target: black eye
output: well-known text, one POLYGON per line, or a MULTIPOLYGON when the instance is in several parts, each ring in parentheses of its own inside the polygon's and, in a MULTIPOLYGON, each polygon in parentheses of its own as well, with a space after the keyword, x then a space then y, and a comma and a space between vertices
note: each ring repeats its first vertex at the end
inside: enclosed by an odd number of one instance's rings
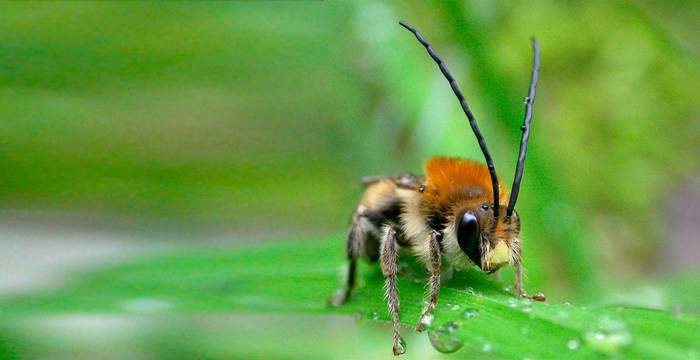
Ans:
POLYGON ((481 210, 483 211, 487 211, 492 207, 488 204, 482 204, 480 207, 481 210))
POLYGON ((462 217, 458 219, 457 233, 458 243, 463 252, 478 266, 481 266, 481 259, 479 239, 480 235, 478 220, 474 213, 468 210, 462 217))

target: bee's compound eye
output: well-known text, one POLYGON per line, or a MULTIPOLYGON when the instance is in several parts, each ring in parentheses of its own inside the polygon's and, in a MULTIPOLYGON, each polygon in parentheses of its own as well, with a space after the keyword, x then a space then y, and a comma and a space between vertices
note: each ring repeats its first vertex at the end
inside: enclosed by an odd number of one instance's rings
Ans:
POLYGON ((477 265, 480 266, 481 260, 480 247, 479 242, 480 232, 478 220, 474 213, 470 211, 466 211, 458 221, 457 232, 458 243, 463 252, 477 265))

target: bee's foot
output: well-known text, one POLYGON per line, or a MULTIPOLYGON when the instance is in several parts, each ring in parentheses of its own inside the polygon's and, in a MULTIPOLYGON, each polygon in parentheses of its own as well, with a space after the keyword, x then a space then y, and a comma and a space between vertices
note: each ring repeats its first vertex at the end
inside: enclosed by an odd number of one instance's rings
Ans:
POLYGON ((332 294, 327 298, 326 302, 328 306, 339 307, 349 301, 350 297, 350 292, 343 288, 339 288, 332 294))

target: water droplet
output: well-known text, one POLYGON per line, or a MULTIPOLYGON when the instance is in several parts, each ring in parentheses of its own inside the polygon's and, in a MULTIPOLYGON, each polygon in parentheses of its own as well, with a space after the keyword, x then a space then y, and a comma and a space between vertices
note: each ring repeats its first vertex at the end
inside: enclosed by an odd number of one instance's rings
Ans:
POLYGON ((563 304, 567 306, 571 306, 571 303, 569 301, 565 301, 563 304))
POLYGON ((405 353, 406 351, 406 344, 404 340, 401 336, 399 336, 397 344, 395 344, 393 351, 395 356, 396 355, 400 355, 405 353))
POLYGON ((467 319, 472 319, 478 316, 479 314, 479 310, 472 308, 467 308, 463 313, 463 317, 467 319))
POLYGON ((430 342, 435 349, 443 353, 453 353, 463 347, 463 341, 455 335, 458 328, 458 324, 452 321, 442 325, 436 329, 428 332, 430 342))
POLYGON ((574 350, 580 347, 580 342, 579 341, 575 339, 572 339, 567 342, 567 348, 570 350, 574 350))
POLYGON ((613 354, 618 352, 623 348, 629 346, 632 341, 632 337, 627 328, 626 324, 621 320, 606 316, 599 319, 589 328, 584 332, 583 337, 584 341, 589 347, 607 354, 613 354))
POLYGON ((530 100, 530 97, 529 96, 525 96, 523 99, 523 101, 526 105, 530 100))
POLYGON ((433 323, 434 317, 433 315, 429 313, 424 316, 421 317, 420 321, 420 325, 422 329, 429 329, 433 323))
POLYGON ((470 286, 465 289, 466 292, 472 295, 476 295, 476 292, 473 287, 470 286))
POLYGON ((481 351, 484 352, 489 352, 491 351, 493 347, 491 343, 487 342, 485 342, 482 346, 481 351))
POLYGON ((379 316, 378 312, 374 311, 372 311, 368 313, 368 317, 371 319, 375 320, 379 320, 380 317, 379 316))
POLYGON ((507 285, 503 287, 503 291, 511 293, 510 292, 512 291, 512 287, 511 285, 507 285))
POLYGON ((533 300, 540 302, 545 302, 546 300, 546 295, 542 292, 536 292, 532 297, 533 300))
POLYGON ((455 311, 460 309, 460 305, 456 304, 447 304, 447 307, 451 310, 455 311))

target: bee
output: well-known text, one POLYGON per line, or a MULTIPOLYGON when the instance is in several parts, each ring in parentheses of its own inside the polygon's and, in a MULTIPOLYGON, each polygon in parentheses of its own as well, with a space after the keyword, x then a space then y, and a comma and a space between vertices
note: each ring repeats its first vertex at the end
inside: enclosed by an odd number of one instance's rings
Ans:
POLYGON ((507 190, 497 176, 493 161, 476 121, 459 87, 443 61, 416 28, 402 21, 400 25, 412 33, 436 63, 458 99, 485 158, 486 165, 472 160, 438 156, 430 158, 424 166, 425 175, 407 173, 397 176, 384 176, 364 178, 363 183, 366 189, 352 217, 347 239, 346 253, 349 263, 346 284, 332 301, 337 306, 350 299, 356 280, 357 260, 362 257, 372 263, 379 261, 385 280, 386 297, 393 326, 393 354, 398 355, 405 353, 405 345, 399 331, 399 299, 397 289, 397 262, 399 251, 405 249, 414 254, 426 267, 429 274, 427 296, 429 300, 416 326, 417 331, 424 330, 438 301, 443 258, 457 269, 464 269, 474 265, 487 273, 494 273, 508 264, 515 267, 514 289, 519 296, 524 296, 522 285, 521 222, 515 207, 520 188, 529 138, 540 63, 538 42, 532 37, 533 65, 528 95, 525 99, 525 111, 519 153, 512 190, 507 203, 507 190))

